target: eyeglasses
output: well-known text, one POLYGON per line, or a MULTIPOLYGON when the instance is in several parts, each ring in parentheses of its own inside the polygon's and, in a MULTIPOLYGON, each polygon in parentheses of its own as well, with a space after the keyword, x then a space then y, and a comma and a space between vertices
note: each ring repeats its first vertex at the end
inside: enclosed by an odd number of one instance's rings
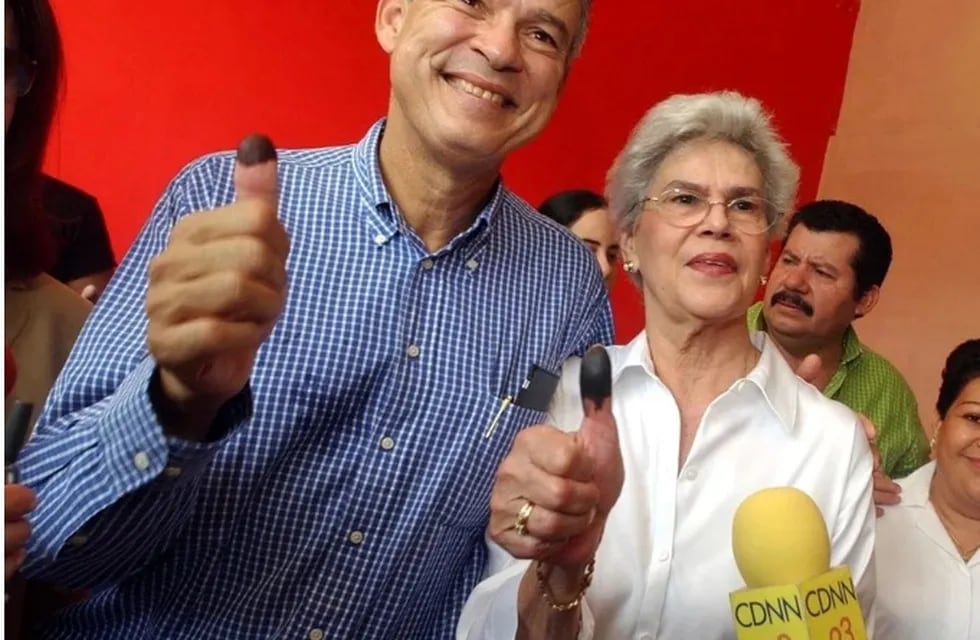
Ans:
POLYGON ((713 205, 723 205, 730 224, 739 231, 747 234, 756 235, 764 233, 773 227, 783 214, 778 212, 770 217, 770 212, 775 210, 774 205, 763 198, 755 196, 740 196, 728 201, 713 201, 698 193, 683 188, 671 188, 655 197, 648 197, 639 201, 633 208, 654 208, 668 224, 681 228, 689 228, 700 224, 707 216, 713 205))
POLYGON ((19 98, 27 95, 32 88, 36 75, 37 64, 36 60, 27 58, 23 53, 17 50, 5 47, 5 90, 8 95, 14 94, 19 98))

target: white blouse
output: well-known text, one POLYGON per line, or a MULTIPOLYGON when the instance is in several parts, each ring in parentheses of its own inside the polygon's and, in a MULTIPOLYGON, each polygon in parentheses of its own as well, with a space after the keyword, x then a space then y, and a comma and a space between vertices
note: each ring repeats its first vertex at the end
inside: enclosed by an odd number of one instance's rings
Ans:
POLYGON ((936 466, 933 461, 898 482, 902 487, 902 503, 886 509, 885 515, 879 519, 876 553, 878 560, 878 636, 884 640, 980 640, 980 551, 965 563, 929 501, 929 489, 936 466))
MULTIPOLYGON (((875 590, 873 550, 875 527, 872 499, 872 455, 856 414, 799 379, 764 333, 752 336, 762 353, 757 367, 714 400, 704 413, 686 462, 678 469, 681 422, 678 407, 669 389, 657 378, 643 333, 629 344, 609 349, 613 370, 613 410, 618 424, 626 478, 621 496, 611 513, 596 559, 595 577, 584 602, 582 638, 708 640, 735 637, 729 606, 729 593, 744 586, 731 551, 732 518, 741 501, 755 491, 774 486, 795 486, 812 496, 827 522, 832 544, 831 563, 850 566, 870 633, 875 590)), ((468 600, 457 630, 458 639, 513 639, 517 626, 517 590, 529 562, 516 560, 490 541, 487 574, 468 600)), ((578 359, 567 362, 551 410, 552 424, 566 430, 576 430, 583 416, 578 391, 578 359)))

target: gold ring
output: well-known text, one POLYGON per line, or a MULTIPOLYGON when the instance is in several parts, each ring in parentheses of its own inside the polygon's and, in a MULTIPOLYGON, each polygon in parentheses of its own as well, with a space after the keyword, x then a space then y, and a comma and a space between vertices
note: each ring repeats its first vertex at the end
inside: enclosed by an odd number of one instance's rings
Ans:
POLYGON ((524 503, 519 509, 516 518, 514 528, 517 534, 522 537, 528 535, 527 524, 534 508, 534 503, 526 499, 524 503))

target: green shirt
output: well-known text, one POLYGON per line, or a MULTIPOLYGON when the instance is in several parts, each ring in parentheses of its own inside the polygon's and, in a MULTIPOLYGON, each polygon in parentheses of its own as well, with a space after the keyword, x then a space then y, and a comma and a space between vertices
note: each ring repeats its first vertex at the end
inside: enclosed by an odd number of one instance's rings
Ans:
MULTIPOLYGON (((898 370, 884 358, 861 344, 852 326, 844 334, 843 356, 840 364, 823 391, 825 396, 845 404, 854 411, 866 415, 877 427, 876 438, 881 457, 882 470, 892 478, 903 478, 929 460, 929 446, 919 419, 916 399, 908 384, 898 370)), ((763 332, 766 328, 762 310, 763 303, 759 302, 749 309, 747 319, 750 330, 763 332)))

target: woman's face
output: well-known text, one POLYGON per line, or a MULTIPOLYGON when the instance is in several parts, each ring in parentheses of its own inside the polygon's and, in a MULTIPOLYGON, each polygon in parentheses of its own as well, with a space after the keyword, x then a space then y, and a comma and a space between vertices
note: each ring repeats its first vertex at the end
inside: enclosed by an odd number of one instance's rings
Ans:
POLYGON ((568 228, 576 235, 592 250, 598 262, 599 266, 608 288, 612 289, 620 259, 620 252, 619 239, 608 213, 607 209, 599 208, 586 211, 568 228))
MULTIPOLYGON (((640 273, 645 305, 657 308, 667 317, 680 322, 691 320, 710 323, 743 318, 754 297, 769 260, 767 233, 748 234, 732 226, 724 204, 712 204, 704 220, 694 226, 683 228, 670 224, 651 201, 640 214, 633 231, 622 236, 624 259, 632 261, 640 273)), ((740 147, 725 141, 694 140, 676 148, 667 155, 650 181, 646 197, 658 197, 669 189, 680 188, 700 195, 712 202, 726 202, 747 194, 763 196, 763 177, 752 155, 740 147)))
POLYGON ((940 423, 935 444, 935 455, 937 466, 937 474, 941 474, 948 488, 953 495, 980 510, 980 378, 975 378, 964 387, 940 423))

